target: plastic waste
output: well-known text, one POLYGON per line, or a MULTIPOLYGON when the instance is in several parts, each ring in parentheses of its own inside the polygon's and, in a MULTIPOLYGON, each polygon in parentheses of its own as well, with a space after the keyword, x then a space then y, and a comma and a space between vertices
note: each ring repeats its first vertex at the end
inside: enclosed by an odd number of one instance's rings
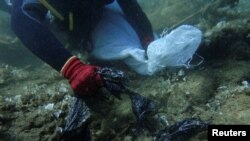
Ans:
MULTIPOLYGON (((101 76, 103 80, 115 83, 121 85, 123 89, 121 93, 128 95, 130 98, 133 112, 136 117, 138 125, 142 128, 140 130, 147 129, 155 139, 157 141, 187 141, 193 136, 200 132, 207 130, 208 124, 200 119, 196 118, 185 119, 179 122, 177 122, 171 126, 167 126, 163 129, 157 130, 157 128, 153 129, 151 123, 155 123, 157 119, 150 118, 159 113, 159 107, 156 102, 133 91, 126 87, 124 83, 126 79, 122 71, 114 71, 109 68, 101 68, 98 72, 101 76)), ((83 99, 83 97, 76 97, 72 105, 68 114, 66 124, 63 130, 63 134, 60 140, 63 141, 90 141, 91 137, 90 136, 90 131, 88 127, 90 116, 91 116, 90 111, 83 99)))
POLYGON ((111 4, 107 5, 104 10, 102 18, 95 29, 92 33, 92 41, 94 48, 92 54, 96 59, 108 61, 117 60, 121 60, 125 62, 128 66, 137 72, 141 74, 147 73, 147 61, 145 56, 146 54, 145 50, 141 47, 140 40, 136 33, 129 23, 125 19, 122 11, 116 1, 111 4))
POLYGON ((199 46, 199 45, 201 41, 201 37, 202 35, 200 30, 192 26, 188 25, 182 25, 168 34, 156 40, 149 44, 147 52, 148 58, 148 72, 151 74, 160 70, 165 67, 184 67, 188 68, 191 66, 187 63, 192 57, 199 46))
POLYGON ((69 112, 67 118, 66 124, 63 130, 63 134, 60 140, 63 141, 90 141, 90 135, 88 127, 88 121, 90 118, 91 114, 89 109, 82 98, 80 98, 76 97, 73 102, 69 112))
MULTIPOLYGON (((108 83, 106 82, 117 84, 117 86, 120 85, 121 89, 121 93, 125 94, 129 96, 131 100, 132 110, 136 117, 138 122, 142 125, 146 124, 146 120, 145 120, 149 113, 150 114, 154 114, 158 112, 158 107, 156 103, 154 101, 135 92, 126 87, 124 83, 125 83, 126 78, 123 72, 121 71, 115 71, 109 68, 103 68, 98 71, 105 83, 108 83)), ((61 141, 90 141, 90 134, 88 126, 90 119, 91 114, 89 109, 85 103, 83 97, 76 97, 72 104, 72 105, 68 114, 66 124, 63 130, 63 134, 61 137, 61 141)), ((107 85, 105 86, 108 90, 107 85)))
POLYGON ((189 68, 190 66, 188 63, 192 58, 200 44, 202 35, 201 31, 197 28, 193 26, 189 25, 183 25, 175 29, 171 33, 167 34, 160 38, 154 40, 148 47, 147 52, 143 49, 140 43, 139 37, 133 29, 125 19, 122 11, 116 1, 111 4, 107 5, 104 10, 103 16, 100 22, 95 29, 92 34, 92 39, 94 47, 92 54, 95 58, 102 60, 110 61, 115 60, 122 60, 126 64, 133 70, 140 74, 145 75, 151 75, 167 67, 184 67, 189 68))
MULTIPOLYGON (((101 77, 104 81, 104 86, 112 95, 113 91, 113 90, 110 89, 117 89, 116 93, 121 94, 125 94, 129 96, 131 100, 132 110, 135 115, 137 119, 141 124, 145 124, 145 120, 148 114, 154 115, 155 112, 156 114, 158 110, 158 106, 156 102, 130 89, 126 86, 126 83, 127 79, 124 72, 119 70, 113 70, 110 68, 100 68, 97 73, 99 73, 101 77), (112 84, 114 85, 109 85, 112 84)), ((113 95, 119 99, 121 99, 119 95, 118 97, 117 94, 113 95)))
POLYGON ((202 120, 198 118, 188 118, 174 124, 174 125, 167 127, 164 129, 158 132, 156 136, 155 137, 155 141, 187 141, 192 137, 196 135, 201 132, 206 131, 208 128, 208 123, 207 123, 202 120))

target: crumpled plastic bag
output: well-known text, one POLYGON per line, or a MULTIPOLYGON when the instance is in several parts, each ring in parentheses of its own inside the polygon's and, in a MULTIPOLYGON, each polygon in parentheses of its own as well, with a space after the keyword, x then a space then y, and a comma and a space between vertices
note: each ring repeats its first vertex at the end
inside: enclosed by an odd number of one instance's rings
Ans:
POLYGON ((94 47, 92 54, 95 58, 102 60, 108 61, 117 60, 121 60, 125 62, 130 68, 140 74, 145 75, 151 75, 167 67, 181 67, 183 66, 188 67, 188 64, 185 63, 190 60, 199 46, 201 39, 201 31, 197 28, 193 26, 187 25, 183 25, 175 29, 168 34, 150 43, 146 52, 142 47, 138 36, 131 26, 126 20, 121 9, 116 1, 111 4, 107 5, 104 10, 103 16, 96 28, 92 33, 92 39, 94 47), (145 57, 148 56, 148 59, 145 57))
POLYGON ((201 41, 202 34, 200 30, 192 26, 188 25, 182 25, 168 34, 156 40, 149 44, 147 52, 148 58, 148 72, 151 74, 160 70, 163 68, 168 67, 183 67, 189 68, 189 64, 187 63, 193 56, 199 45, 201 41))
POLYGON ((88 126, 90 118, 91 115, 90 110, 85 103, 83 99, 83 98, 76 97, 73 102, 71 106, 70 110, 67 116, 67 119, 66 124, 63 130, 63 134, 61 138, 61 141, 90 141, 90 136, 88 126))

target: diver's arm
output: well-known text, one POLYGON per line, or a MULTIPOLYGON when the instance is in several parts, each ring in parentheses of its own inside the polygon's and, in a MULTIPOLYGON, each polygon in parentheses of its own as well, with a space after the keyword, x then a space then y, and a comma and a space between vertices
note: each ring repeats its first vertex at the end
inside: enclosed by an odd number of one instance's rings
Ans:
POLYGON ((66 50, 60 42, 56 38, 48 28, 42 22, 44 19, 46 15, 47 11, 43 6, 38 3, 31 4, 33 5, 31 6, 25 7, 23 3, 24 0, 14 0, 12 9, 11 18, 11 25, 13 30, 18 37, 25 46, 33 53, 48 64, 58 71, 62 68, 65 63, 72 55, 69 51, 66 50))
POLYGON ((140 38, 141 41, 143 46, 145 47, 152 41, 154 37, 153 36, 152 26, 150 22, 145 13, 144 13, 136 0, 117 0, 117 1, 122 9, 128 21, 132 26, 137 33, 140 38))
POLYGON ((84 64, 81 60, 74 56, 68 51, 62 45, 42 22, 46 14, 46 8, 45 10, 41 7, 40 3, 33 3, 34 5, 26 7, 23 7, 23 0, 14 0, 11 21, 12 27, 14 31, 19 38, 27 48, 41 59, 61 73, 64 78, 68 79, 72 89, 79 95, 88 95, 93 94, 97 91, 99 87, 102 87, 102 80, 100 76, 97 72, 99 67, 84 64))

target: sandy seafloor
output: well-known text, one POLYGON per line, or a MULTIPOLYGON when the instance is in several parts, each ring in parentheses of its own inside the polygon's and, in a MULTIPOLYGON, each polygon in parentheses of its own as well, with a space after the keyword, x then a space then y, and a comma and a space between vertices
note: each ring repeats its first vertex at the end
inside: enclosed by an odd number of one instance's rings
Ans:
MULTIPOLYGON (((159 33, 166 28, 170 30, 182 24, 190 24, 200 28, 203 33, 202 43, 199 48, 198 53, 205 59, 203 64, 198 67, 191 69, 180 68, 176 69, 165 69, 152 76, 141 76, 132 71, 122 63, 109 63, 89 62, 93 64, 112 67, 124 70, 127 74, 130 80, 129 87, 139 93, 156 101, 160 104, 160 115, 166 118, 166 124, 171 125, 186 118, 198 117, 207 122, 215 124, 250 124, 250 71, 250 0, 240 0, 236 5, 234 0, 218 0, 217 2, 206 0, 159 0, 155 1, 145 0, 139 0, 152 23, 155 31, 159 33)), ((9 24, 10 16, 6 13, 0 11, 0 141, 37 141, 58 140, 60 130, 64 125, 68 109, 73 99, 73 93, 67 81, 49 66, 43 63, 29 52, 25 48, 15 36, 11 30, 9 24)), ((129 98, 124 95, 122 100, 118 100, 104 91, 101 95, 90 100, 90 105, 92 116, 92 121, 90 125, 92 137, 93 141, 130 141, 134 140, 143 141, 152 141, 153 139, 147 131, 142 132, 139 136, 134 134, 136 121, 131 109, 131 104, 129 98)), ((206 131, 192 138, 191 141, 203 141, 207 140, 206 131)), ((85 55, 81 55, 83 60, 89 59, 85 55)))

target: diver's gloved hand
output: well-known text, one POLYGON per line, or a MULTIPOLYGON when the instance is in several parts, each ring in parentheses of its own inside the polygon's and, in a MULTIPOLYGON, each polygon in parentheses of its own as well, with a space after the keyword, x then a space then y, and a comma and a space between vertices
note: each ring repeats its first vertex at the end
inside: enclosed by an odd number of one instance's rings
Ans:
POLYGON ((119 99, 121 99, 120 95, 124 90, 125 88, 124 83, 126 79, 125 76, 124 72, 119 70, 113 70, 110 68, 100 68, 98 71, 98 75, 99 73, 103 81, 104 85, 104 86, 109 92, 119 99))
POLYGON ((103 84, 102 80, 100 76, 97 72, 99 68, 99 67, 83 64, 76 56, 72 56, 72 57, 68 59, 68 60, 64 65, 60 72, 69 82, 71 86, 74 91, 75 92, 80 95, 90 95, 95 93, 98 89, 99 88, 103 86, 103 84))

